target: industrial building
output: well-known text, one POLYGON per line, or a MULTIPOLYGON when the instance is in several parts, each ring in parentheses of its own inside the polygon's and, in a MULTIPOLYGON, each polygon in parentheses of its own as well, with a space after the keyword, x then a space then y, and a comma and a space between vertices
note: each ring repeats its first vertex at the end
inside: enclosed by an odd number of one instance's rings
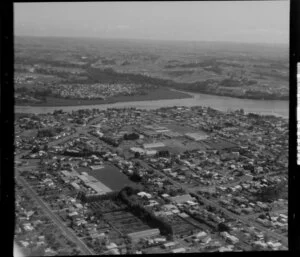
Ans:
POLYGON ((207 139, 208 135, 201 133, 187 133, 184 135, 190 139, 195 140, 193 141, 198 141, 207 139))
POLYGON ((132 241, 139 241, 141 239, 145 239, 158 236, 159 234, 160 236, 160 230, 157 228, 153 229, 150 229, 137 232, 131 233, 127 235, 132 241))
POLYGON ((177 196, 169 198, 172 199, 170 200, 178 204, 180 204, 184 203, 188 201, 192 201, 195 199, 188 194, 184 194, 186 195, 177 196))
POLYGON ((87 175, 82 174, 77 176, 85 185, 93 189, 96 193, 100 195, 105 194, 112 191, 112 190, 99 181, 95 178, 93 176, 87 175))
POLYGON ((165 144, 161 142, 155 142, 157 143, 153 143, 145 144, 143 145, 144 149, 159 148, 165 147, 165 144))

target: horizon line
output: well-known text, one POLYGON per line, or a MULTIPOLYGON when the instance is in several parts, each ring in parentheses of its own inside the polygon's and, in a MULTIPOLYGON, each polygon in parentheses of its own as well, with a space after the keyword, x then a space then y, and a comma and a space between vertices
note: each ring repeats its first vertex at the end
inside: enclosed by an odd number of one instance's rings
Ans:
POLYGON ((43 38, 54 38, 69 39, 67 38, 74 39, 85 39, 110 40, 140 41, 162 42, 166 42, 183 43, 223 43, 236 44, 257 45, 264 45, 281 46, 285 46, 289 47, 289 42, 285 43, 276 43, 272 42, 268 43, 264 42, 256 42, 234 41, 230 41, 224 40, 224 41, 202 40, 198 40, 186 39, 188 40, 182 39, 176 39, 178 40, 172 39, 162 39, 140 38, 125 38, 103 37, 81 36, 63 36, 45 35, 47 36, 41 35, 14 35, 14 38, 18 37, 22 37, 43 38))

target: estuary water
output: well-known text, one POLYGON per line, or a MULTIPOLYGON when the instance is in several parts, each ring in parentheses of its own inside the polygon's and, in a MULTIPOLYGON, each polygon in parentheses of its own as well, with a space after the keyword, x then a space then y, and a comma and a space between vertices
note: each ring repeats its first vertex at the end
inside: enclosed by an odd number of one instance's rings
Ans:
POLYGON ((109 104, 90 105, 70 106, 44 106, 46 107, 39 106, 15 106, 15 113, 34 113, 38 114, 45 113, 51 113, 56 110, 61 110, 69 112, 81 109, 92 109, 94 108, 104 110, 108 108, 128 108, 133 107, 141 109, 154 109, 163 107, 184 106, 188 107, 197 106, 201 106, 210 107, 222 111, 231 111, 243 108, 246 113, 255 113, 259 114, 280 116, 288 119, 289 114, 289 102, 281 100, 263 100, 241 99, 237 98, 213 95, 196 93, 187 93, 191 95, 191 98, 179 99, 174 99, 143 101, 121 102, 109 104))

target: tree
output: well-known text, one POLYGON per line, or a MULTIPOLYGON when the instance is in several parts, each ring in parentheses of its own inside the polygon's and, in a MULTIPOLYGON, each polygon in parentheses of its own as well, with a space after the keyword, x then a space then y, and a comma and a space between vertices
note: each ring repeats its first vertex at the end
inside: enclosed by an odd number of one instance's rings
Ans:
POLYGON ((141 154, 139 152, 135 152, 134 157, 135 155, 136 160, 137 159, 141 157, 141 154))
POLYGON ((265 219, 266 217, 266 215, 264 214, 260 214, 258 217, 262 219, 265 219))
POLYGON ((37 145, 35 145, 32 150, 32 153, 36 153, 40 151, 40 147, 37 145))
POLYGON ((158 156, 161 157, 169 157, 170 155, 169 151, 167 150, 162 150, 158 152, 158 156))
POLYGON ((229 226, 224 223, 219 223, 218 226, 218 231, 221 232, 225 232, 223 231, 229 232, 230 230, 229 226))
POLYGON ((142 178, 137 171, 134 171, 132 175, 130 177, 131 180, 135 182, 139 182, 143 179, 142 178))
POLYGON ((57 251, 61 245, 60 244, 59 242, 55 241, 54 241, 52 245, 51 245, 54 250, 57 251))
POLYGON ((47 144, 45 144, 43 148, 44 151, 47 152, 49 148, 47 144))
POLYGON ((81 252, 76 248, 74 249, 72 249, 71 255, 74 256, 75 255, 76 256, 80 254, 81 252))

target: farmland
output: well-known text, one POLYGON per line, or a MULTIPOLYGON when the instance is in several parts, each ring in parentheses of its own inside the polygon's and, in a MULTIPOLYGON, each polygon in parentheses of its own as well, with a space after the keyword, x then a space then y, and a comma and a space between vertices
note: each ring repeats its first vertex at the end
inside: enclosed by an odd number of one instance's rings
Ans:
POLYGON ((143 101, 165 99, 181 99, 191 97, 185 93, 171 90, 168 88, 193 92, 252 99, 269 99, 288 100, 288 64, 287 49, 281 46, 265 48, 267 52, 261 51, 261 45, 238 45, 226 43, 210 44, 200 42, 196 45, 188 43, 167 43, 159 42, 154 44, 137 41, 131 42, 87 39, 83 41, 78 39, 70 41, 70 39, 47 39, 16 37, 15 77, 16 99, 18 104, 45 106, 70 106, 135 101, 143 101), (105 94, 110 97, 103 99, 95 99, 95 93, 90 92, 89 87, 93 84, 104 84, 111 88, 108 92, 98 89, 99 96, 105 94), (111 90, 117 85, 122 85, 124 90, 118 93, 111 90), (81 45, 85 53, 81 55, 75 45, 81 45), (138 90, 133 90, 128 84, 134 85, 138 90), (193 56, 189 52, 193 50, 193 56), (134 45, 134 50, 130 47, 134 45), (70 85, 73 89, 69 90, 70 85))

